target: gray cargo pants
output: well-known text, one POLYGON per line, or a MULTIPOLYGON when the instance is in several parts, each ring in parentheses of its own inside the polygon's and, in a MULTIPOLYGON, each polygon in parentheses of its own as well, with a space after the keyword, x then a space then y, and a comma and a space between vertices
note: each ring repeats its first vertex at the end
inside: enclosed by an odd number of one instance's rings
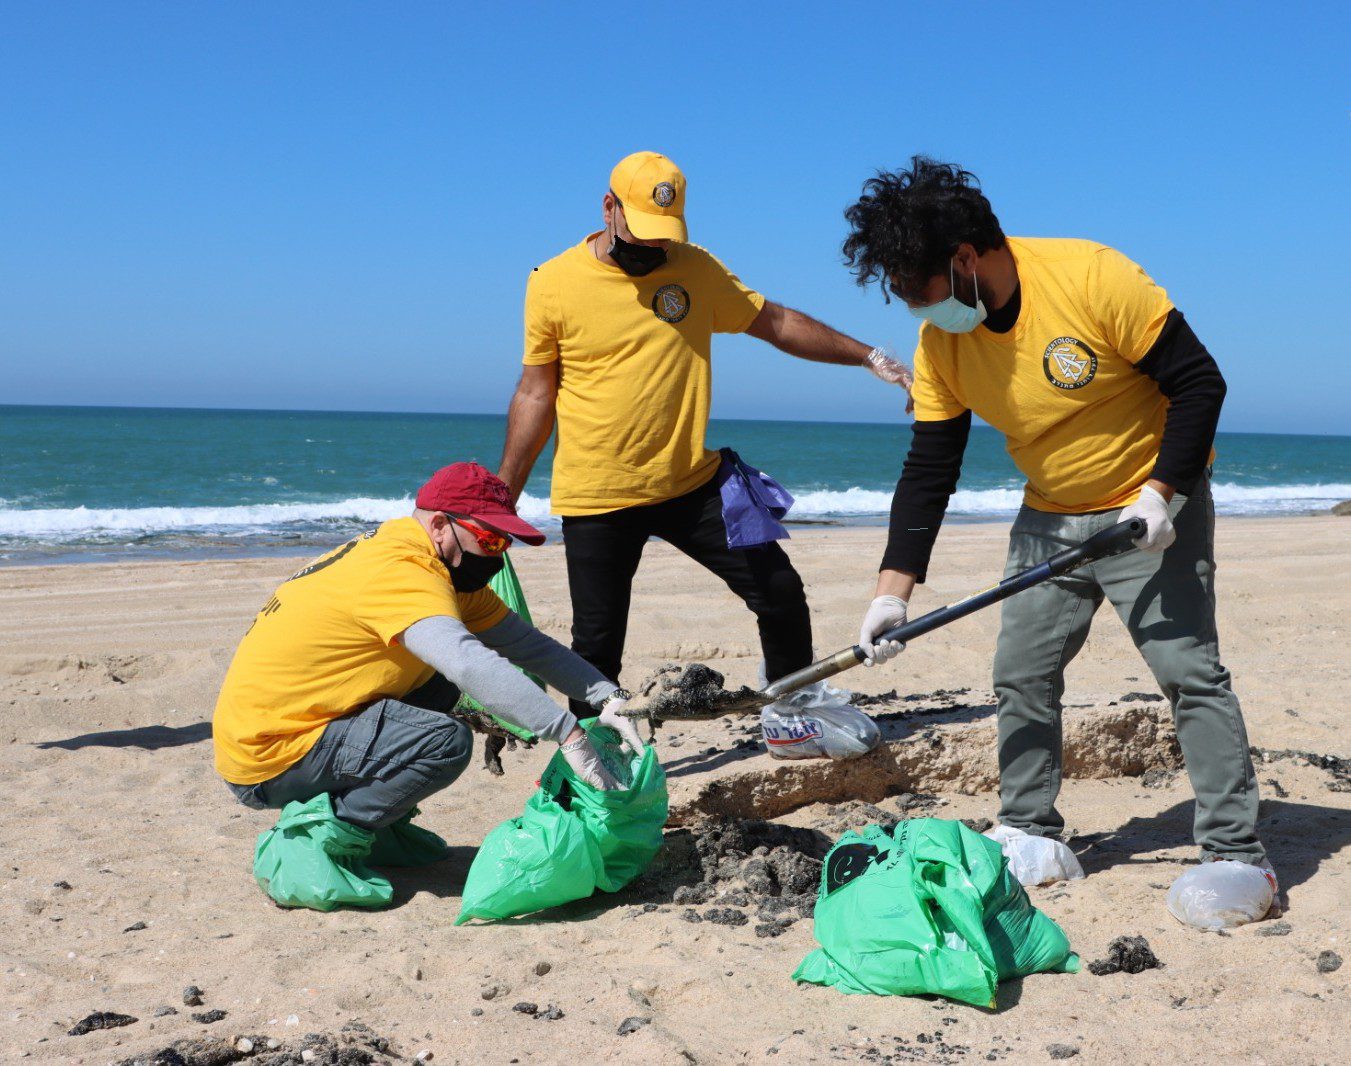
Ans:
POLYGON ((272 779, 255 785, 226 784, 238 800, 253 809, 279 809, 293 801, 307 802, 322 793, 329 792, 337 818, 362 828, 375 831, 394 823, 425 798, 449 786, 465 768, 472 754, 472 732, 464 722, 447 714, 458 698, 459 690, 439 675, 402 699, 383 699, 368 707, 330 722, 313 748, 301 760, 272 779))
MULTIPOLYGON (((1002 823, 1036 835, 1055 835, 1065 827, 1055 804, 1061 783, 1062 701, 1065 668, 1084 645, 1093 615, 1105 597, 1112 603, 1171 706, 1185 762, 1195 795, 1194 836, 1206 856, 1260 863, 1266 856, 1257 836, 1258 789, 1239 703, 1228 672, 1220 662, 1215 616, 1214 511, 1207 474, 1202 476, 1190 497, 1176 496, 1170 508, 1177 534, 1176 542, 1160 555, 1135 551, 1095 563, 1004 600, 994 668, 994 687, 997 698, 1002 823)), ((1120 520, 1120 511, 1075 515, 1052 514, 1022 507, 1011 531, 1006 576, 1028 568, 1120 520)))

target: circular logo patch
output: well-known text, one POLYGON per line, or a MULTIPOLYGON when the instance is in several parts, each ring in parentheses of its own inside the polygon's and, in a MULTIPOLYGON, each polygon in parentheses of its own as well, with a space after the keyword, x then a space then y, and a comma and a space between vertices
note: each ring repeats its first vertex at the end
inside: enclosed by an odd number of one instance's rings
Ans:
POLYGON ((878 848, 871 844, 859 842, 839 846, 832 850, 827 863, 825 874, 826 894, 830 894, 864 874, 871 865, 883 862, 889 857, 889 852, 879 852, 878 848))
POLYGON ((1086 386, 1095 376, 1098 366, 1097 356, 1084 342, 1073 337, 1063 336, 1055 339, 1045 349, 1043 364, 1045 376, 1055 387, 1066 390, 1074 390, 1086 386))
POLYGON ((690 308, 690 298, 688 292, 679 284, 669 284, 659 287, 652 300, 652 308, 657 317, 669 323, 677 323, 685 318, 690 308))
POLYGON ((652 193, 652 197, 655 203, 660 207, 665 208, 670 206, 676 201, 676 191, 673 185, 668 182, 662 182, 655 186, 652 193))

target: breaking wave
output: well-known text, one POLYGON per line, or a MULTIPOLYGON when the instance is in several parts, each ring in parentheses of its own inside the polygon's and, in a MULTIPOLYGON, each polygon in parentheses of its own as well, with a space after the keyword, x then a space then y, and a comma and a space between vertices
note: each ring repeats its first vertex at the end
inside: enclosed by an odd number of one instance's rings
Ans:
MULTIPOLYGON (((137 544, 168 537, 185 546, 196 538, 224 542, 254 540, 273 542, 323 543, 411 512, 413 499, 354 497, 331 502, 265 503, 225 506, 36 509, 13 506, 18 501, 0 501, 0 543, 11 548, 40 545, 137 544)), ((1254 486, 1217 483, 1213 488, 1218 513, 1234 515, 1271 515, 1320 512, 1351 496, 1351 483, 1254 486)), ((791 517, 884 521, 890 509, 891 490, 853 488, 797 491, 791 517)), ((956 516, 997 518, 1014 514, 1022 501, 1022 489, 1010 488, 958 489, 950 502, 949 513, 956 516)), ((518 508, 523 517, 552 532, 558 530, 558 520, 549 514, 548 500, 525 494, 518 508)))

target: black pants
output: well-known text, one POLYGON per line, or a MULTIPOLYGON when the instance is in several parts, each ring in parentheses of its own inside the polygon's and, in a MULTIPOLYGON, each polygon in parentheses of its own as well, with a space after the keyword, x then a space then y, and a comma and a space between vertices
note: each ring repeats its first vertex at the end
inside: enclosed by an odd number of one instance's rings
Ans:
MULTIPOLYGON (((593 516, 565 516, 562 521, 573 618, 571 648, 608 678, 619 684, 633 579, 648 538, 661 538, 718 576, 756 615, 768 678, 772 681, 812 662, 811 622, 802 580, 777 542, 750 549, 729 549, 721 509, 721 496, 713 478, 708 483, 682 496, 656 504, 633 507, 593 516)), ((588 706, 572 700, 572 711, 580 717, 595 714, 588 706)))

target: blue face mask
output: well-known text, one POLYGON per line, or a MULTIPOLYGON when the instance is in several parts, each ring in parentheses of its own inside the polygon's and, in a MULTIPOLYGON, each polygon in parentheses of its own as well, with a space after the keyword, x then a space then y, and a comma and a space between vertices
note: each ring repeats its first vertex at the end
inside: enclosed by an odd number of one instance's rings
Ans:
POLYGON ((950 286, 953 294, 947 299, 928 306, 908 308, 915 317, 928 321, 941 330, 951 333, 967 333, 972 331, 987 318, 987 310, 979 298, 978 278, 973 274, 976 292, 976 306, 969 306, 955 296, 955 270, 954 261, 950 260, 950 286))

